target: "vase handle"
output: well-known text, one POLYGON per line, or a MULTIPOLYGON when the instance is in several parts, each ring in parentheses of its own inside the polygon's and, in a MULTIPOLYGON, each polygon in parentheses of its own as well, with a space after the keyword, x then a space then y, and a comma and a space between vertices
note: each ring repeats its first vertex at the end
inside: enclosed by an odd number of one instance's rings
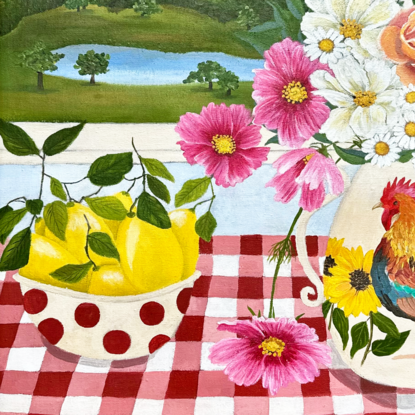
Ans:
MULTIPOLYGON (((297 235, 296 242, 299 261, 303 268, 306 275, 309 279, 317 288, 317 300, 309 300, 308 295, 316 295, 315 290, 311 287, 304 287, 301 291, 301 299, 306 306, 315 307, 319 306, 325 301, 324 292, 324 287, 318 275, 314 270, 310 263, 307 253, 306 240, 307 227, 309 220, 313 214, 317 212, 320 208, 310 212, 304 210, 298 222, 296 234, 297 235)), ((344 192, 350 187, 350 179, 346 172, 339 168, 344 181, 344 192)), ((327 194, 321 207, 322 207, 330 203, 339 197, 334 195, 327 194)))

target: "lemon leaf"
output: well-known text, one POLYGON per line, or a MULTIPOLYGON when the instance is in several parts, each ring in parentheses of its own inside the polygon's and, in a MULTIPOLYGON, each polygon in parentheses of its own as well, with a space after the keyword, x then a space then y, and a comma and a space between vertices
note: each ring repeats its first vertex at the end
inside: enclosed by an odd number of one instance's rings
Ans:
POLYGON ((88 205, 94 213, 108 220, 115 220, 122 221, 126 216, 128 212, 121 201, 117 197, 113 196, 109 196, 105 197, 85 198, 88 205))
POLYGON ((65 237, 66 229, 68 222, 68 214, 66 205, 60 201, 55 201, 45 206, 44 211, 44 217, 45 223, 49 230, 57 237, 63 241, 65 241, 65 237))
POLYGON ((0 271, 4 271, 13 270, 24 267, 28 263, 29 259, 30 248, 31 240, 31 234, 30 227, 28 227, 19 232, 13 236, 8 244, 4 250, 0 262, 0 271))
POLYGON ((170 199, 171 200, 169 191, 166 185, 158 179, 150 175, 147 175, 147 180, 149 188, 154 195, 167 203, 170 203, 170 199))
POLYGON ((34 215, 39 215, 43 207, 43 201, 39 199, 34 199, 32 200, 27 200, 26 203, 26 207, 29 212, 34 215))
POLYGON ((43 145, 43 149, 44 153, 48 156, 52 156, 60 153, 66 150, 74 141, 82 130, 85 124, 85 121, 73 127, 69 128, 62 129, 54 133, 48 137, 45 141, 43 145))
POLYGON ((66 283, 76 283, 83 279, 88 273, 93 265, 91 261, 84 264, 77 265, 79 264, 68 264, 56 270, 50 274, 53 278, 66 283))
POLYGON ((181 190, 176 194, 175 199, 175 206, 179 207, 185 204, 195 201, 201 197, 205 194, 211 182, 211 178, 207 177, 197 179, 189 180, 185 182, 181 190))
POLYGON ((123 179, 125 174, 131 170, 133 166, 132 152, 126 152, 128 153, 111 154, 103 156, 94 161, 90 167, 87 176, 94 185, 101 186, 108 186, 120 183, 123 179))
POLYGON ((94 232, 88 235, 88 244, 91 249, 97 254, 106 257, 110 258, 114 258, 120 261, 120 257, 118 251, 116 247, 113 243, 109 235, 105 233, 99 232, 94 232))
POLYGON ((137 208, 137 217, 142 220, 162 229, 167 229, 171 228, 171 222, 167 212, 161 203, 153 196, 146 192, 144 192, 138 197, 137 208))
MULTIPOLYGON (((1 221, 1 220, 6 213, 13 211, 13 209, 11 206, 7 205, 0 209, 0 223, 1 221)), ((7 237, 7 235, 0 234, 0 243, 4 244, 5 240, 7 237)))
POLYGON ((210 242, 212 236, 214 231, 217 226, 217 224, 216 220, 210 211, 208 211, 197 220, 195 226, 196 233, 204 240, 207 242, 210 242))
POLYGON ((16 225, 23 219, 27 212, 27 208, 21 208, 23 209, 9 211, 2 216, 0 220, 0 242, 4 244, 5 240, 8 236, 13 230, 16 225))
POLYGON ((52 194, 53 195, 64 201, 68 200, 67 199, 67 196, 62 184, 58 179, 52 177, 50 183, 50 190, 52 194))
POLYGON ((161 177, 172 182, 175 182, 175 179, 163 163, 156 159, 149 158, 145 158, 141 157, 140 159, 148 171, 151 175, 161 177))
POLYGON ((24 130, 19 127, 15 125, 0 119, 0 134, 3 139, 3 143, 6 149, 11 153, 18 156, 39 155, 39 150, 36 145, 32 139, 24 130))

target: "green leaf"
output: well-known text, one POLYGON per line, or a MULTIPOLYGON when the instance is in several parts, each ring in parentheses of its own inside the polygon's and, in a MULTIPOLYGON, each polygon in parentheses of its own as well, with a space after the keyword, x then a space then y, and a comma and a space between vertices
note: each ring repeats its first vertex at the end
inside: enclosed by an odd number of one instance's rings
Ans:
POLYGON ((185 182, 181 190, 176 194, 175 199, 175 206, 178 207, 196 200, 203 196, 206 192, 211 182, 211 178, 207 177, 197 179, 189 180, 185 182))
POLYGON ((380 331, 389 335, 397 339, 401 338, 400 337, 400 334, 394 322, 390 319, 379 312, 375 313, 372 313, 373 323, 377 326, 380 331))
POLYGON ((253 309, 248 306, 247 307, 249 311, 252 315, 252 316, 256 316, 255 311, 254 313, 253 309))
POLYGON ((302 20, 303 17, 305 13, 305 9, 302 1, 300 0, 286 0, 286 3, 289 10, 296 19, 301 20, 302 20))
POLYGON ((204 240, 208 242, 210 242, 212 236, 214 231, 217 226, 217 224, 216 220, 210 211, 208 211, 197 220, 195 226, 196 233, 204 240))
POLYGON ((146 192, 144 192, 138 197, 137 210, 137 217, 142 220, 162 229, 167 229, 171 228, 171 222, 167 212, 161 203, 153 196, 146 192))
POLYGON ((259 309, 258 313, 258 317, 261 317, 261 311, 259 309))
POLYGON ((322 134, 318 133, 314 135, 313 138, 318 141, 326 144, 330 144, 332 143, 331 141, 327 139, 326 134, 322 134))
POLYGON ((339 333, 342 339, 343 346, 343 350, 345 350, 349 339, 349 323, 348 318, 346 318, 343 310, 339 308, 334 308, 333 313, 333 323, 335 327, 339 333))
POLYGON ((369 339, 369 333, 366 321, 359 323, 352 327, 351 331, 352 343, 352 347, 350 353, 351 358, 353 358, 357 351, 367 346, 369 339))
POLYGON ((52 177, 50 181, 50 190, 52 194, 53 195, 65 201, 67 200, 67 196, 63 186, 61 182, 57 179, 52 177))
POLYGON ((108 234, 100 232, 94 232, 88 235, 88 244, 91 249, 97 254, 106 257, 110 258, 114 258, 120 261, 120 257, 118 251, 116 247, 112 241, 110 236, 108 234))
POLYGON ((31 200, 27 200, 26 203, 26 207, 29 212, 33 215, 39 215, 43 207, 43 201, 39 199, 35 199, 31 200))
MULTIPOLYGON (((13 211, 13 209, 11 206, 7 205, 0 209, 0 222, 1 224, 1 220, 6 213, 13 211)), ((0 243, 4 244, 7 237, 7 235, 4 235, 0 234, 0 243)))
POLYGON ((147 180, 149 188, 154 195, 167 203, 170 203, 171 197, 170 199, 170 194, 165 184, 158 179, 150 175, 147 175, 147 180))
POLYGON ((265 146, 269 145, 270 144, 279 144, 279 141, 278 134, 275 135, 266 141, 265 146))
POLYGON ((23 219, 27 212, 27 208, 23 208, 18 210, 12 210, 5 213, 0 220, 0 241, 3 245, 6 239, 13 230, 16 225, 23 219))
POLYGON ((373 354, 380 357, 383 356, 388 356, 394 353, 400 349, 406 340, 409 335, 410 331, 400 333, 399 338, 395 338, 389 335, 388 334, 384 340, 378 340, 373 342, 372 346, 372 350, 373 354))
POLYGON ((264 27, 263 30, 254 30, 258 27, 253 28, 251 31, 236 32, 235 36, 244 41, 248 43, 261 55, 267 50, 276 42, 280 41, 284 38, 281 35, 281 29, 276 22, 266 22, 269 23, 274 23, 267 26, 269 27, 264 27))
POLYGON ((11 153, 18 156, 39 155, 39 150, 34 142, 30 137, 24 130, 17 126, 0 119, 0 134, 3 139, 3 143, 6 149, 11 153))
POLYGON ((8 244, 4 250, 0 262, 0 271, 4 271, 15 270, 24 267, 28 263, 29 259, 30 248, 31 242, 31 231, 29 226, 13 236, 8 244))
POLYGON ((299 315, 294 319, 297 321, 303 316, 306 314, 304 313, 303 313, 299 315))
POLYGON ((49 136, 45 141, 43 145, 43 149, 44 153, 48 156, 52 156, 60 153, 66 150, 74 141, 82 130, 86 122, 84 122, 73 127, 60 130, 49 136))
POLYGON ((154 176, 157 176, 168 180, 172 182, 176 182, 174 178, 165 166, 165 165, 156 159, 148 158, 143 158, 141 157, 140 159, 149 173, 154 176))
POLYGON ((76 283, 83 279, 88 273, 93 265, 92 261, 87 263, 78 265, 79 264, 68 264, 56 270, 50 274, 53 278, 66 283, 76 283))
POLYGON ((117 184, 121 182, 126 174, 132 169, 133 165, 132 152, 126 152, 128 153, 111 154, 101 157, 94 161, 90 167, 87 176, 94 185, 101 186, 108 186, 117 184))
POLYGON ((350 164, 357 165, 365 164, 366 162, 365 157, 367 154, 360 150, 352 149, 348 149, 340 148, 337 144, 333 144, 333 146, 338 156, 350 164))
POLYGON ((327 318, 329 312, 331 307, 331 304, 329 300, 326 300, 322 305, 322 311, 325 319, 326 318, 327 318))
POLYGON ((66 205, 60 201, 55 201, 45 206, 44 211, 44 217, 45 223, 49 230, 57 237, 63 241, 65 241, 65 235, 66 229, 68 222, 68 214, 66 205))
POLYGON ((412 159, 412 155, 414 151, 412 150, 405 150, 400 153, 400 158, 398 160, 399 162, 404 163, 405 163, 411 160, 412 159))
POLYGON ((126 216, 128 212, 121 201, 117 198, 113 196, 105 196, 107 197, 102 197, 88 198, 84 199, 93 212, 102 217, 109 220, 115 220, 122 221, 126 216))

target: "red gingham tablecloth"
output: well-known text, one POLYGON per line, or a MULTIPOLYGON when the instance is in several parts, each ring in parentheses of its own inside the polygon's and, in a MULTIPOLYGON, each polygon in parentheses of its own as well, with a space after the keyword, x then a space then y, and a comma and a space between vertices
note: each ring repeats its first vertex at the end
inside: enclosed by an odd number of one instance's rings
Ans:
MULTIPOLYGON (((20 287, 12 278, 13 272, 0 273, 0 413, 4 415, 16 414, 69 415, 232 415, 266 415, 271 414, 288 415, 415 414, 415 390, 383 386, 362 379, 350 370, 334 355, 332 369, 322 368, 320 376, 313 383, 303 384, 293 383, 273 397, 259 383, 250 387, 240 387, 229 381, 220 366, 214 365, 208 359, 210 345, 221 339, 235 335, 215 330, 219 321, 250 317, 248 305, 256 311, 268 308, 274 267, 267 262, 267 254, 271 245, 283 237, 248 235, 244 236, 215 236, 210 243, 201 242, 198 268, 203 274, 195 283, 189 307, 174 338, 160 349, 146 362, 124 368, 115 363, 102 367, 89 366, 82 358, 60 360, 47 350, 39 333, 23 309, 20 287)), ((329 338, 320 308, 308 308, 303 305, 300 298, 301 288, 310 285, 294 252, 292 263, 283 265, 278 279, 275 306, 276 316, 294 317, 305 312, 301 321, 315 328, 321 341, 329 338)), ((308 236, 307 240, 308 252, 312 265, 320 272, 328 237, 308 236)))

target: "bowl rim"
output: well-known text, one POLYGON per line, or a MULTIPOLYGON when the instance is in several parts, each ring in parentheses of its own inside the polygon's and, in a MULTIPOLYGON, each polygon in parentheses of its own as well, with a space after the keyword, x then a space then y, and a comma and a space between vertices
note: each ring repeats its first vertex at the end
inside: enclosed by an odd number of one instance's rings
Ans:
POLYGON ((55 294, 66 296, 70 295, 71 297, 86 300, 99 302, 124 303, 140 301, 144 301, 162 296, 181 289, 193 286, 193 282, 201 276, 201 271, 196 270, 191 276, 174 284, 168 286, 161 289, 141 294, 125 296, 114 296, 96 295, 72 290, 68 288, 57 287, 27 278, 22 276, 18 273, 14 274, 13 277, 16 281, 22 284, 27 285, 32 288, 38 288, 44 291, 55 294))

